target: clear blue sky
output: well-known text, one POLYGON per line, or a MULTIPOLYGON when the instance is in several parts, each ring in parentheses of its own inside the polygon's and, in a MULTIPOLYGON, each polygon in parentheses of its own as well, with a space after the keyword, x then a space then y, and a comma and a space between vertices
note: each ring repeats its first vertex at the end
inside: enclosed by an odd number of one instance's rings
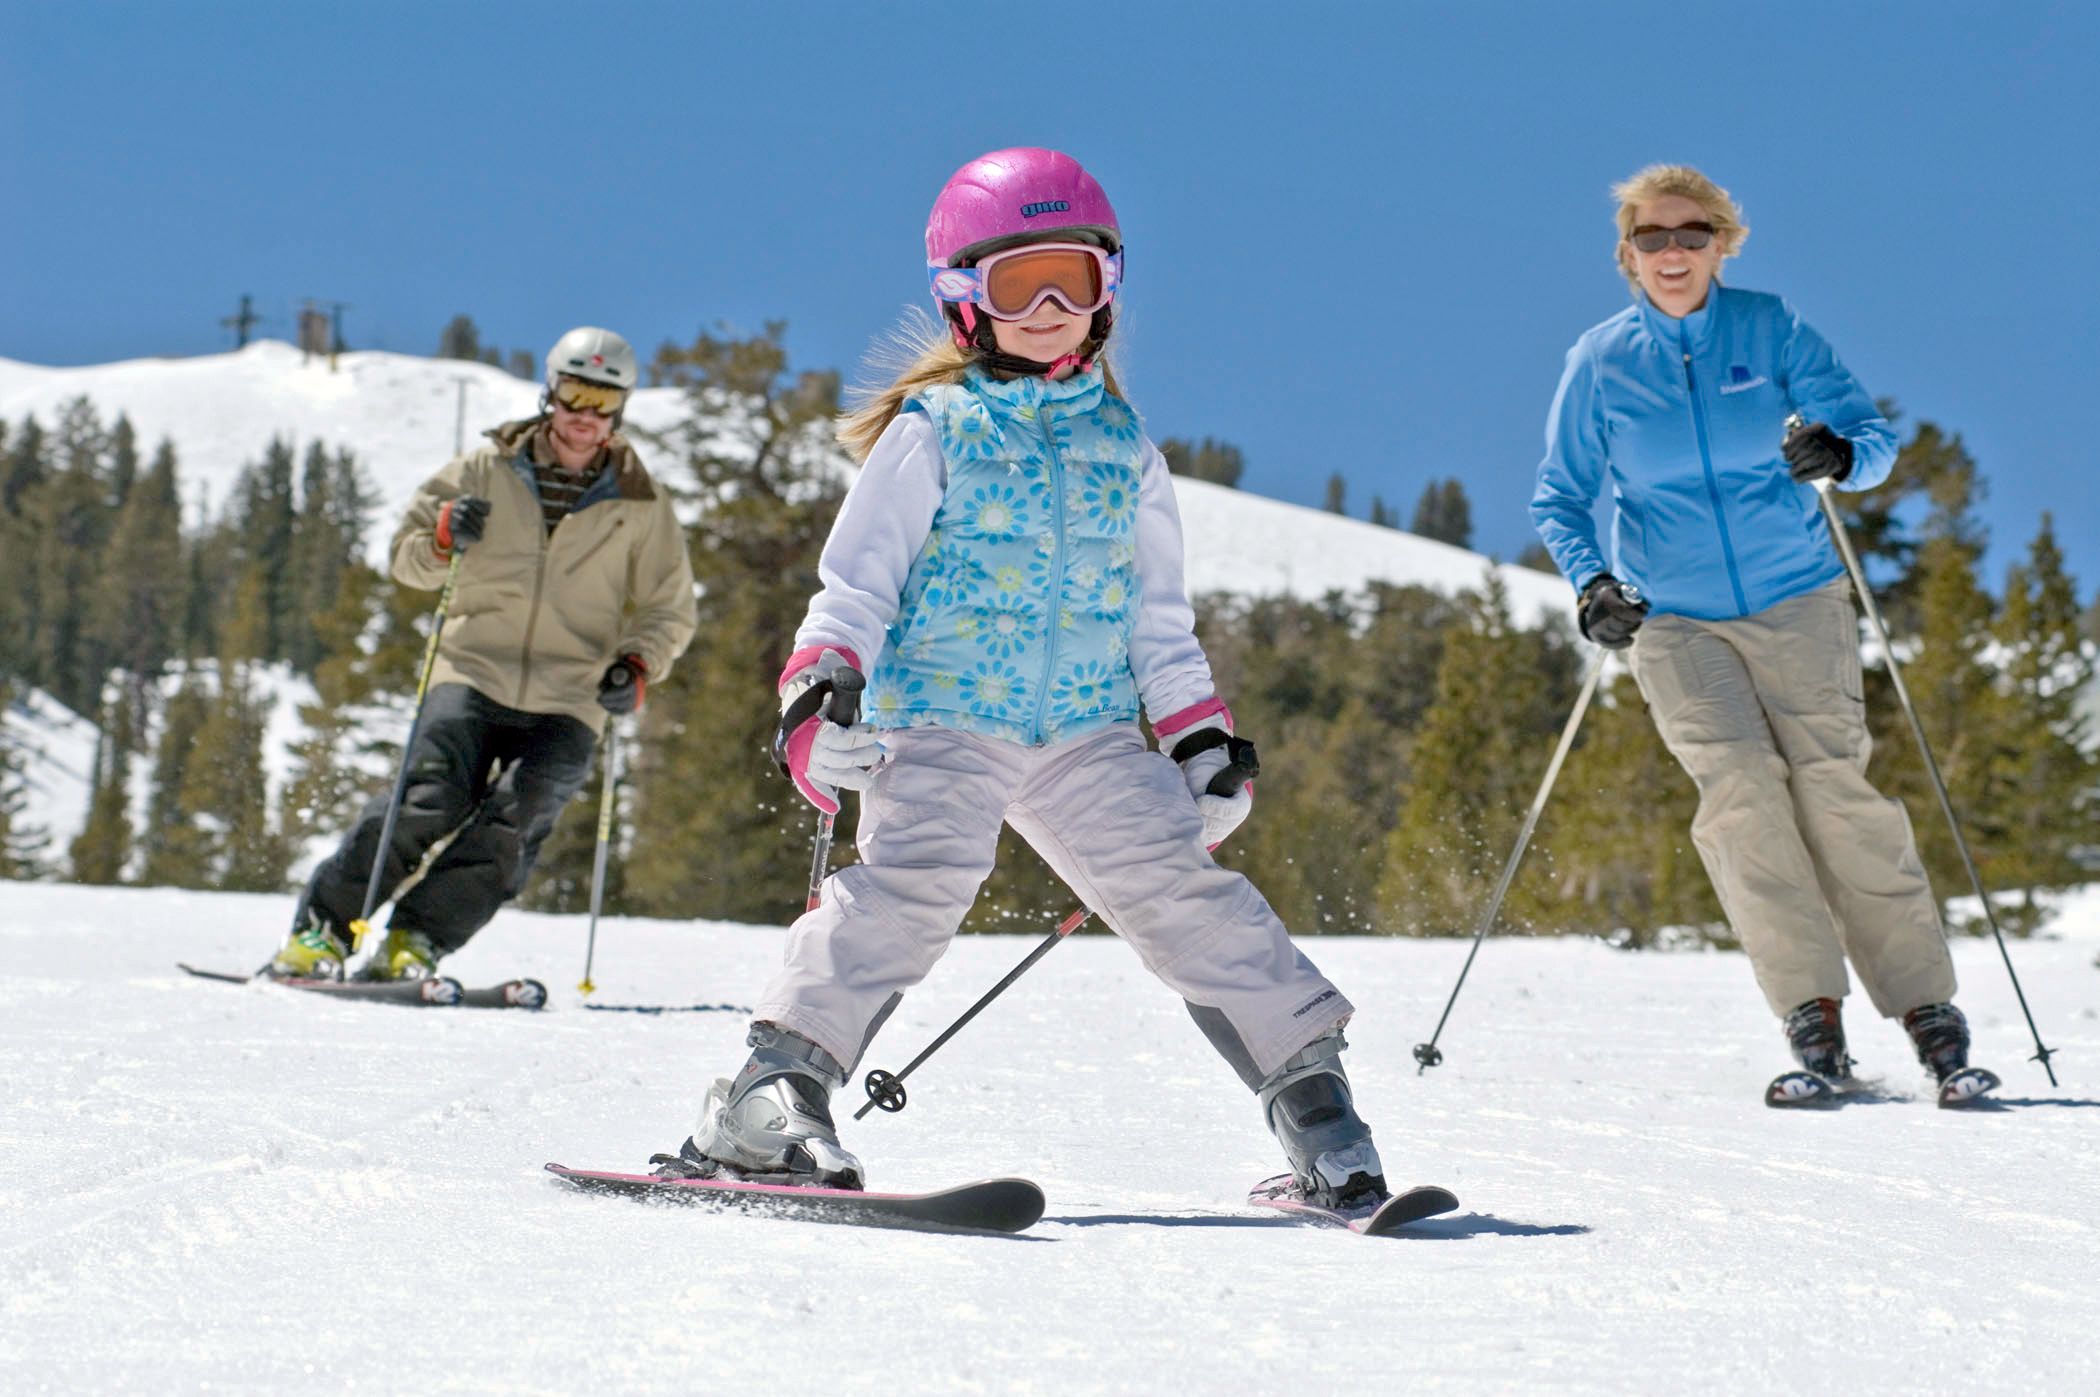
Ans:
POLYGON ((429 353, 452 313, 471 313, 488 342, 539 349, 572 322, 608 323, 647 349, 710 325, 785 319, 798 362, 846 368, 924 287, 920 235, 930 198, 955 165, 998 145, 1053 144, 1094 168, 1120 209, 1131 256, 1122 363, 1153 435, 1220 436, 1244 447, 1250 489, 1312 504, 1339 468, 1360 515, 1375 491, 1406 515, 1427 480, 1455 473, 1474 499, 1477 546, 1511 557, 1530 539, 1524 506, 1562 353, 1580 331, 1626 304, 1610 255, 1610 182, 1655 159, 1696 162, 1736 194, 1754 231, 1729 280, 1789 296, 1872 390, 1965 435, 1988 476, 1992 588, 2050 508, 2087 597, 2100 579, 2100 505, 2093 414, 2100 401, 2099 5, 1962 3, 1165 5, 538 4, 0 3, 0 355, 50 364, 207 352, 231 343, 217 322, 251 291, 281 337, 301 296, 342 299, 351 344, 429 353))

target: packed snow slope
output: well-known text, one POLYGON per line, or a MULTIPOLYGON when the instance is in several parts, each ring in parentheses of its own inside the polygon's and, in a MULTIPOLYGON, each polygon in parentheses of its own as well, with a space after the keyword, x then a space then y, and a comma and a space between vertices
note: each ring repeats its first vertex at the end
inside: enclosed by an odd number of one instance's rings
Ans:
MULTIPOLYGON (((465 440, 473 445, 484 428, 536 412, 538 387, 490 365, 375 351, 342 354, 336 368, 283 342, 263 340, 236 352, 182 359, 145 359, 82 367, 43 367, 0 358, 0 418, 14 424, 31 412, 49 429, 66 403, 85 394, 96 404, 105 425, 128 413, 146 456, 164 436, 175 443, 188 507, 222 508, 244 466, 257 461, 273 437, 352 449, 379 492, 370 548, 375 563, 416 486, 452 457, 465 385, 465 440)), ((1373 580, 1450 590, 1479 587, 1490 561, 1483 555, 1368 523, 1199 482, 1177 478, 1193 591, 1317 597, 1332 589, 1354 590, 1373 580)), ((1501 564, 1514 610, 1526 621, 1540 609, 1565 612, 1572 598, 1560 579, 1501 564)), ((628 417, 639 428, 663 430, 685 418, 683 392, 663 388, 638 390, 628 417)), ((1320 478, 1336 468, 1358 476, 1387 470, 1391 463, 1320 462, 1320 478)))
MULTIPOLYGON (((1443 1038, 1446 1065, 1418 1077, 1409 1048, 1428 1033, 1466 950, 1462 942, 1319 940, 1307 948, 1359 1003, 1350 1063, 1393 1181, 1448 1183, 1461 1211, 1377 1242, 1259 1215, 1239 1201, 1279 1160, 1248 1095, 1125 946, 1094 936, 1060 947, 914 1077, 908 1110, 842 1126, 879 1187, 916 1188, 1008 1173, 1041 1181, 1049 1215, 1020 1238, 878 1231, 578 1196, 539 1172, 544 1160, 631 1169, 684 1137, 707 1080, 740 1064, 744 1013, 780 956, 781 929, 614 920, 599 927, 594 1013, 575 994, 585 923, 506 911, 450 968, 470 983, 530 972, 557 992, 548 1013, 395 1008, 185 979, 172 962, 253 967, 282 933, 289 899, 15 884, 0 890, 0 1389, 9 1392, 1317 1393, 2100 1392, 2100 938, 2095 895, 2064 909, 2049 939, 2014 947, 2064 1085, 2046 1085, 1991 945, 1955 947, 1981 1060, 2008 1078, 1997 1109, 1956 1114, 1931 1106, 1898 1030, 1854 1004, 1854 1048, 1898 1099, 1817 1114, 1768 1111, 1759 1094, 1785 1055, 1743 960, 1734 954, 1629 955, 1580 941, 1490 941, 1443 1038)), ((1028 949, 1028 937, 964 939, 889 1023, 866 1064, 897 1068, 1028 949)))

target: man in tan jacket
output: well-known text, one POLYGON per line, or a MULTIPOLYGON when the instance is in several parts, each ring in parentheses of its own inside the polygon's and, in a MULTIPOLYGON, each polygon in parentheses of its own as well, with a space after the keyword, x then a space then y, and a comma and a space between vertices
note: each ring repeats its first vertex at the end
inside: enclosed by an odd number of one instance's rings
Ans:
MULTIPOLYGON (((599 731, 608 718, 639 710, 648 683, 662 681, 696 629, 696 605, 686 541, 668 500, 617 426, 639 370, 632 347, 611 331, 583 326, 564 335, 548 356, 542 415, 489 430, 489 443, 456 459, 420 487, 393 542, 392 573, 404 585, 436 590, 456 557, 460 566, 380 883, 382 901, 398 894, 385 940, 364 972, 382 979, 428 976, 519 892, 559 813, 585 782, 599 731), (448 835, 450 840, 404 893, 401 886, 448 835)), ((388 804, 386 795, 368 804, 335 853, 314 870, 272 974, 338 976, 353 949, 349 926, 361 913, 388 804)))

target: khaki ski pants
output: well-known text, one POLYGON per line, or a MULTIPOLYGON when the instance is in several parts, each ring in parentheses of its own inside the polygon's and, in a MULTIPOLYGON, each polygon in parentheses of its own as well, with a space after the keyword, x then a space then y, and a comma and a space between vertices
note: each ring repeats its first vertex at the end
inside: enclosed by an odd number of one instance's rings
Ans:
POLYGON ((862 797, 856 845, 862 861, 827 878, 820 903, 789 930, 785 966, 756 1004, 754 1019, 782 1024, 817 1042, 851 1070, 902 992, 919 983, 941 957, 993 866, 1001 823, 1010 823, 1073 891, 1134 949, 1145 966, 1191 1005, 1214 1044, 1227 1026, 1237 1043, 1219 1047, 1239 1071, 1266 1074, 1352 1013, 1352 1006, 1296 947, 1266 901, 1246 878, 1215 863, 1201 844, 1202 819, 1176 764, 1148 747, 1133 723, 1040 749, 934 726, 885 733, 893 758, 862 797))
POLYGON ((1871 743, 1865 720, 1856 612, 1843 578, 1737 621, 1703 621, 1675 615, 1654 616, 1639 629, 1631 654, 1631 668, 1666 745, 1693 779, 1701 798, 1691 832, 1716 892, 1774 1013, 1782 1016, 1807 1000, 1846 995, 1848 957, 1876 1009, 1886 1017, 1954 998, 1955 976, 1934 900, 1904 807, 1874 790, 1865 777, 1871 743))

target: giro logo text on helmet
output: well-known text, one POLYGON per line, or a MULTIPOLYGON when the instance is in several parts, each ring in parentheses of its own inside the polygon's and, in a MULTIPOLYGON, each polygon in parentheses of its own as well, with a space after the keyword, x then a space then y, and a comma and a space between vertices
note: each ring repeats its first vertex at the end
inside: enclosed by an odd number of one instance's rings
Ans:
POLYGON ((1045 213, 1070 211, 1071 206, 1068 200, 1052 200, 1030 203, 1022 206, 1020 212, 1024 218, 1032 218, 1045 213))

